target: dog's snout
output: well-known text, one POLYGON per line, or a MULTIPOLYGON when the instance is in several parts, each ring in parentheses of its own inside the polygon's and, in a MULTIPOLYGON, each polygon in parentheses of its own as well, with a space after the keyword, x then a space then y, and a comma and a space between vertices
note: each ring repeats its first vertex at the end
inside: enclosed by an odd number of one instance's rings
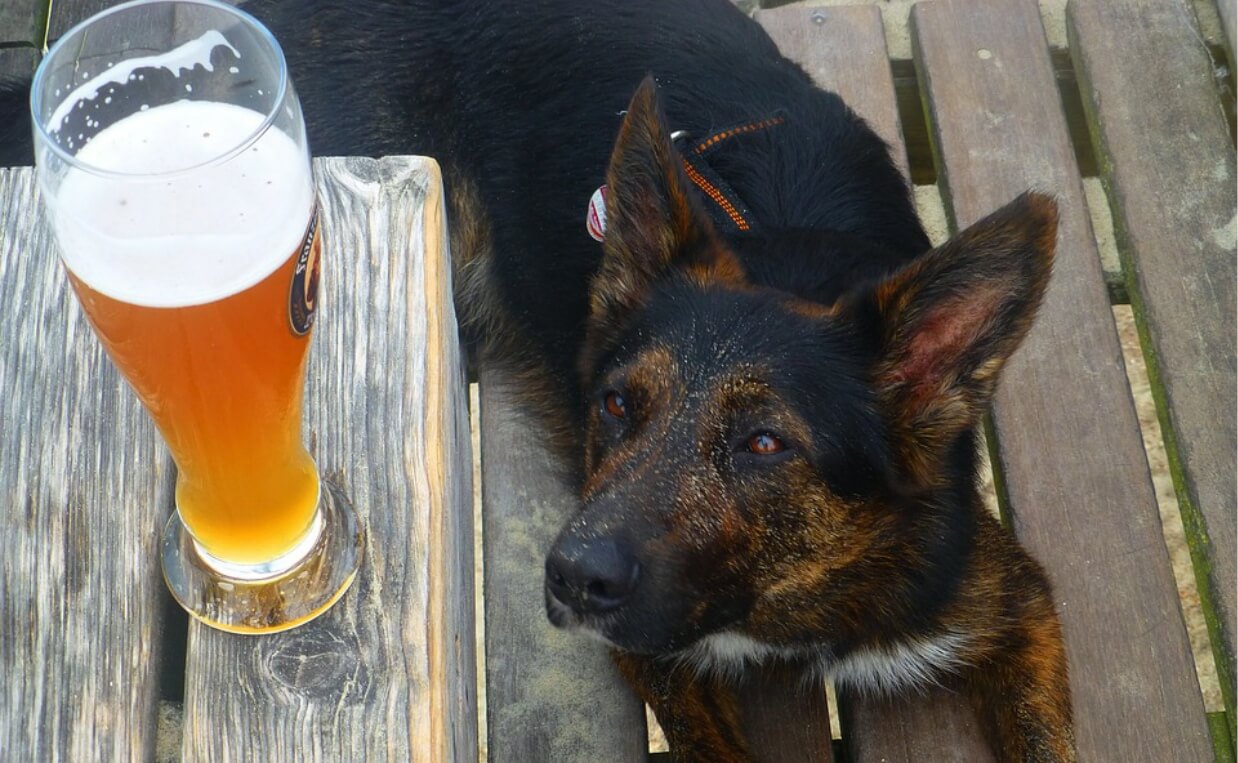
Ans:
POLYGON ((638 583, 640 568, 637 558, 623 544, 614 538, 582 539, 568 535, 560 539, 548 555, 546 563, 546 583, 551 594, 579 614, 592 614, 605 612, 618 608, 632 595, 638 583))

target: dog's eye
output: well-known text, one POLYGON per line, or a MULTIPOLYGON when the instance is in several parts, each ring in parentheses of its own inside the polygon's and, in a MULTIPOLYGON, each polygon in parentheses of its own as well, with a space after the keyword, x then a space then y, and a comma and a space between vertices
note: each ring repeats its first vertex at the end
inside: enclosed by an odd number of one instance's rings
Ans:
POLYGON ((623 419, 626 415, 626 402, 623 396, 617 391, 610 391, 605 396, 603 402, 603 407, 608 414, 616 419, 623 419))
POLYGON ((782 440, 777 436, 768 432, 763 432, 752 435, 747 442, 747 450, 751 453, 759 455, 773 455, 779 453, 785 450, 785 446, 782 440))

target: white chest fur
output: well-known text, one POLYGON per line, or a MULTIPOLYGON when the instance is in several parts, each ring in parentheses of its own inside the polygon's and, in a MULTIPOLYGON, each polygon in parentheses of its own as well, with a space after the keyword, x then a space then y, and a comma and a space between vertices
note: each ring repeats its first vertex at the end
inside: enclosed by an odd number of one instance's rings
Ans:
POLYGON ((772 659, 805 660, 816 666, 814 678, 832 677, 838 684, 862 693, 886 695, 936 684, 945 676, 956 672, 965 665, 961 655, 967 642, 966 636, 948 631, 930 637, 907 639, 892 644, 856 650, 839 659, 828 646, 792 647, 772 645, 738 633, 722 632, 705 637, 680 657, 682 661, 692 666, 700 673, 712 673, 730 679, 738 677, 745 667, 772 659))

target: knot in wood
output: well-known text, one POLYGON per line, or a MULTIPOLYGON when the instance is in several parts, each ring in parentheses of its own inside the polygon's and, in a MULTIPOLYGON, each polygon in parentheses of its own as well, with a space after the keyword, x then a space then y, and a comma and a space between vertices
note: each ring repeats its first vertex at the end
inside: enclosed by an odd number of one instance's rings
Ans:
POLYGON ((339 633, 325 622, 300 628, 272 641, 273 645, 264 662, 269 675, 293 693, 316 701, 352 704, 364 698, 368 685, 368 671, 361 658, 361 652, 355 633, 339 633))

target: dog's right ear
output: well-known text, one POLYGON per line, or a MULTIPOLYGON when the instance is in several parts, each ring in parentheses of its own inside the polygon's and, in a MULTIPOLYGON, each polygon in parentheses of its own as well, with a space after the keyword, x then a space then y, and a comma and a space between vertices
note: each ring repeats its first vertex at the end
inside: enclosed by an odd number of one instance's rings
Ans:
POLYGON ((719 243, 709 219, 690 190, 679 153, 673 145, 652 76, 647 76, 635 93, 621 127, 607 173, 606 227, 603 244, 604 258, 591 286, 591 313, 595 320, 641 305, 649 287, 674 264, 696 269, 703 280, 742 278, 737 261, 719 243))
POLYGON ((878 329, 883 348, 873 373, 880 404, 889 418, 894 444, 905 484, 928 487, 941 478, 943 461, 958 435, 978 422, 993 395, 1000 370, 1028 332, 1047 286, 1055 250, 1058 208, 1052 197, 1028 192, 876 284, 848 297, 843 307, 878 329))

